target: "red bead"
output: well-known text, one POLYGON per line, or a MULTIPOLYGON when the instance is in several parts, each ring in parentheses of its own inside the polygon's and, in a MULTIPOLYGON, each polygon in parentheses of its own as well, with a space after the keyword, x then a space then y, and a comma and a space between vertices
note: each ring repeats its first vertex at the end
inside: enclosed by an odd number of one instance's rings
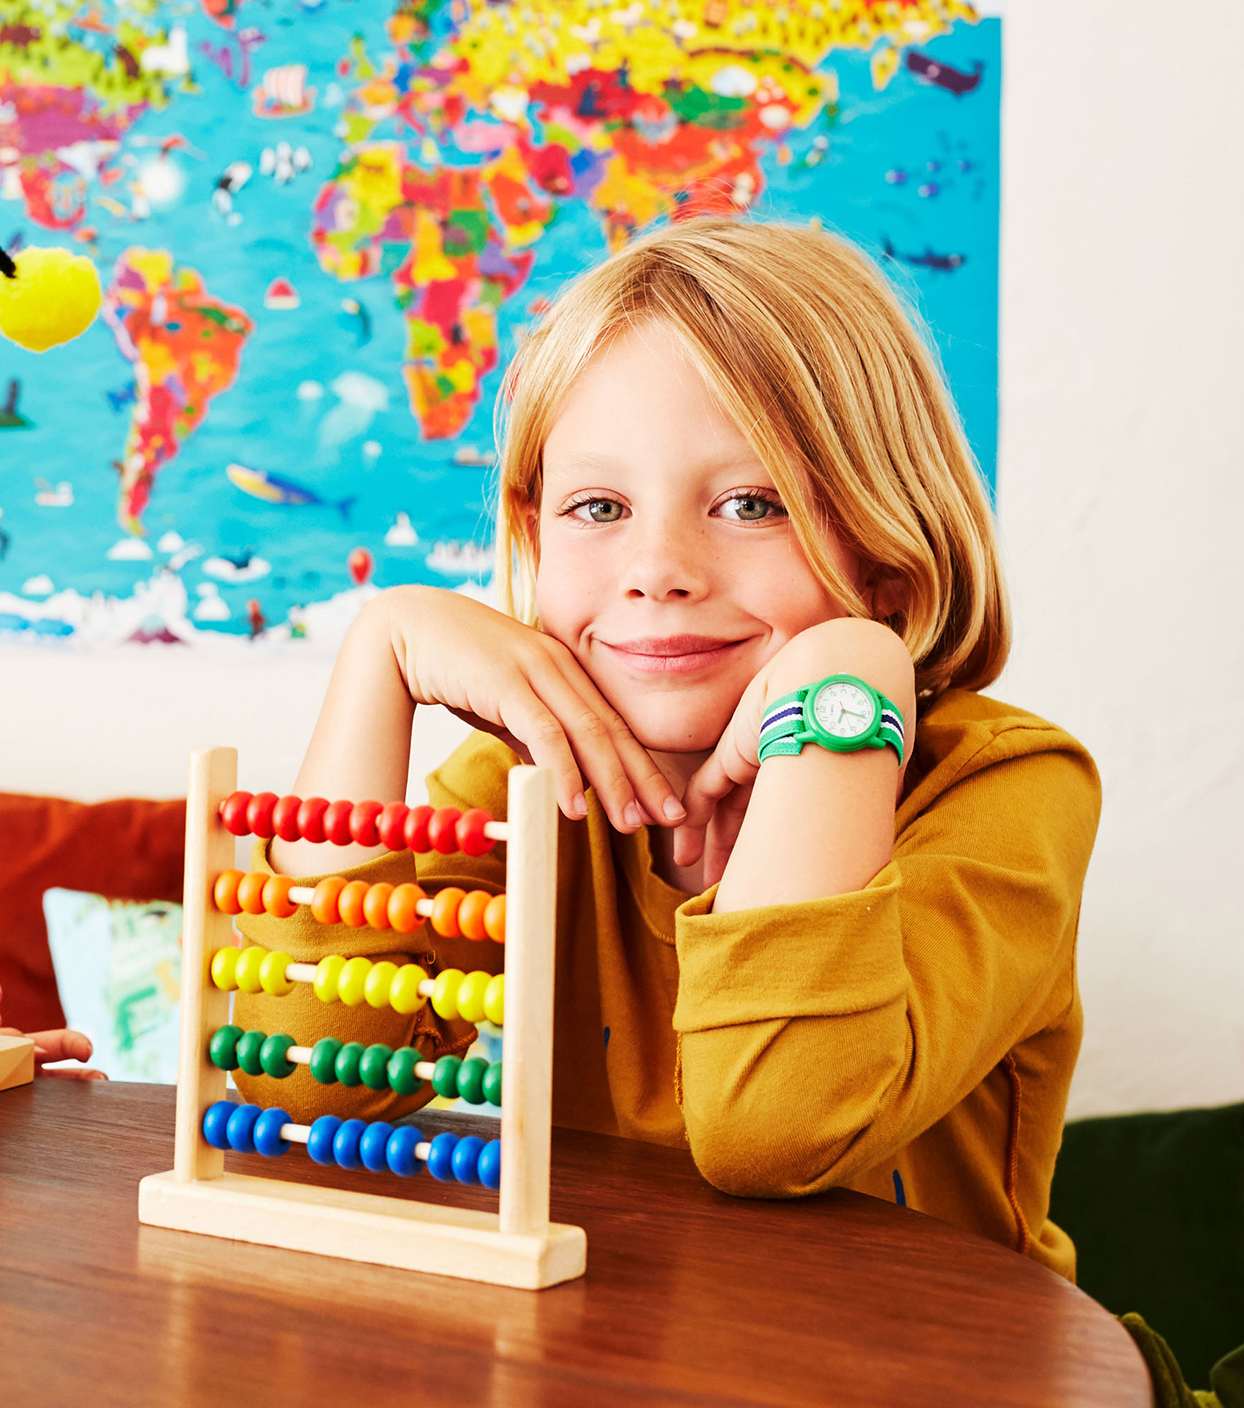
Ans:
POLYGON ((428 824, 428 838, 433 848, 440 853, 447 855, 455 853, 458 848, 456 833, 456 826, 461 814, 460 809, 449 807, 436 809, 428 824))
POLYGON ((247 809, 251 800, 252 794, 242 791, 235 791, 221 804, 220 813, 222 822, 228 831, 237 836, 244 836, 250 833, 247 818, 247 809))
POLYGON ((275 835, 288 842, 298 841, 301 836, 298 821, 299 812, 302 805, 301 799, 290 794, 279 798, 272 810, 272 825, 275 835))
POLYGON ((427 805, 420 805, 411 809, 407 817, 404 828, 406 848, 415 853, 425 853, 431 848, 428 836, 428 824, 433 814, 433 809, 427 805))
POLYGON ((321 843, 325 841, 323 818, 329 805, 328 800, 322 797, 312 797, 303 800, 297 812, 297 827, 301 838, 312 843, 321 843))
POLYGON ((358 844, 371 847, 379 844, 376 822, 383 809, 382 804, 376 801, 363 801, 354 805, 351 811, 349 821, 349 831, 351 839, 358 844))
POLYGON ((257 837, 264 839, 273 838, 272 813, 278 798, 274 792, 262 792, 253 795, 247 808, 247 822, 250 832, 257 837))
POLYGON ((350 845, 353 839, 350 833, 350 817, 354 804, 346 800, 339 800, 330 803, 324 812, 323 827, 326 840, 337 845, 350 845))
POLYGON ((458 850, 469 856, 480 856, 492 849, 496 843, 484 833, 485 826, 491 823, 492 818, 485 810, 474 808, 462 814, 457 823, 455 832, 458 850))
POLYGON ((381 812, 376 825, 379 841, 391 851, 400 851, 406 849, 405 825, 409 810, 404 803, 394 802, 385 806, 381 812))

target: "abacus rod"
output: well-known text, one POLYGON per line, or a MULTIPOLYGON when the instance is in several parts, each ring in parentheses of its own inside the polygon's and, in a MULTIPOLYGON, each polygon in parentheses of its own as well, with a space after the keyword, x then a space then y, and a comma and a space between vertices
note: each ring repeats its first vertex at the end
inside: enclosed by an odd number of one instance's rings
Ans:
MULTIPOLYGON (((308 1144, 311 1132, 311 1126, 293 1123, 288 1123, 281 1126, 279 1133, 281 1138, 293 1143, 308 1144)), ((415 1144, 413 1150, 413 1156, 421 1162, 426 1163, 431 1149, 431 1141, 424 1140, 415 1144)))
POLYGON ((508 841, 510 834, 509 824, 505 822, 492 821, 485 824, 483 831, 486 838, 496 841, 508 841))
MULTIPOLYGON (((312 1047, 290 1046, 284 1053, 285 1059, 292 1064, 309 1065, 312 1057, 312 1047)), ((421 1080, 431 1080, 435 1071, 435 1062, 419 1061, 413 1068, 414 1075, 421 1080)))

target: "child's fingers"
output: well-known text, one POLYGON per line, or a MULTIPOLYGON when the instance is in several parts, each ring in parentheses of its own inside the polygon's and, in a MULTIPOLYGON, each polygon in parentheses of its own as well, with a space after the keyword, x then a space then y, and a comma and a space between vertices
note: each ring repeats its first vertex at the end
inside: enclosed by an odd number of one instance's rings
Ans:
POLYGON ((108 1080, 106 1073, 97 1069, 78 1067, 48 1069, 44 1068, 40 1072, 41 1077, 83 1080, 108 1080))
POLYGON ((26 1034, 34 1041, 36 1060, 40 1062, 51 1062, 63 1060, 85 1061, 91 1056, 93 1048, 89 1039, 82 1033, 70 1030, 59 1029, 26 1034))

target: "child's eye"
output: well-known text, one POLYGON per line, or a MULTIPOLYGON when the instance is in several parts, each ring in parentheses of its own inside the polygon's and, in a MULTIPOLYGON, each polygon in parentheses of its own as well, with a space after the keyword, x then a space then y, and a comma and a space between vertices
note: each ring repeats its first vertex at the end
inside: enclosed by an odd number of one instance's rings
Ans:
POLYGON ((785 510, 777 500, 758 492, 735 493, 719 503, 716 511, 726 518, 744 522, 756 522, 785 515, 785 510))
POLYGON ((572 504, 562 511, 563 515, 569 514, 583 522, 589 522, 605 524, 619 521, 625 513, 624 505, 615 500, 604 498, 589 498, 572 504))

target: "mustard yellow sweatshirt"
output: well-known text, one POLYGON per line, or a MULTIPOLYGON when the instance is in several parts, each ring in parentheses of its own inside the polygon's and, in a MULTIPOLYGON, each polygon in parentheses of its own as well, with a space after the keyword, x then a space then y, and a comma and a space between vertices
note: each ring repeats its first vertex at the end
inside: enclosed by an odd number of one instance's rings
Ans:
MULTIPOLYGON (((722 1190, 744 1196, 793 1197, 840 1185, 905 1204, 1012 1247, 1073 1278, 1075 1248, 1047 1216, 1050 1185, 1083 1024, 1074 970, 1078 909, 1101 802, 1097 774, 1088 753, 1064 731, 1027 713, 970 692, 950 691, 922 715, 897 815, 892 861, 860 892, 715 916, 712 890, 694 897, 667 885, 653 870, 647 832, 618 836, 591 794, 585 821, 560 820, 553 1116, 555 1124, 688 1147, 703 1175, 722 1190)), ((321 1004, 302 986, 291 998, 237 997, 234 1021, 311 1043, 323 1035, 398 1045, 413 1039, 431 1057, 465 1048, 473 1029, 420 1012, 414 1018, 321 1004)), ((431 802, 504 814, 511 751, 487 735, 475 734, 429 780, 431 802)), ((247 939, 312 963, 328 953, 387 953, 394 935, 318 925, 304 908, 291 920, 240 917, 247 939)), ((282 1083, 279 1102, 298 1119, 332 1112, 393 1117, 427 1100, 316 1085, 304 1068, 282 1083)), ((417 858, 419 883, 503 890, 504 858, 498 850, 478 859, 434 854, 417 858)), ((498 968, 503 953, 495 944, 439 940, 425 928, 405 943, 428 967, 498 968)), ((351 872, 367 879, 410 880, 417 862, 401 852, 351 872)), ((237 1073, 243 1095, 271 1105, 274 1091, 237 1073)))

